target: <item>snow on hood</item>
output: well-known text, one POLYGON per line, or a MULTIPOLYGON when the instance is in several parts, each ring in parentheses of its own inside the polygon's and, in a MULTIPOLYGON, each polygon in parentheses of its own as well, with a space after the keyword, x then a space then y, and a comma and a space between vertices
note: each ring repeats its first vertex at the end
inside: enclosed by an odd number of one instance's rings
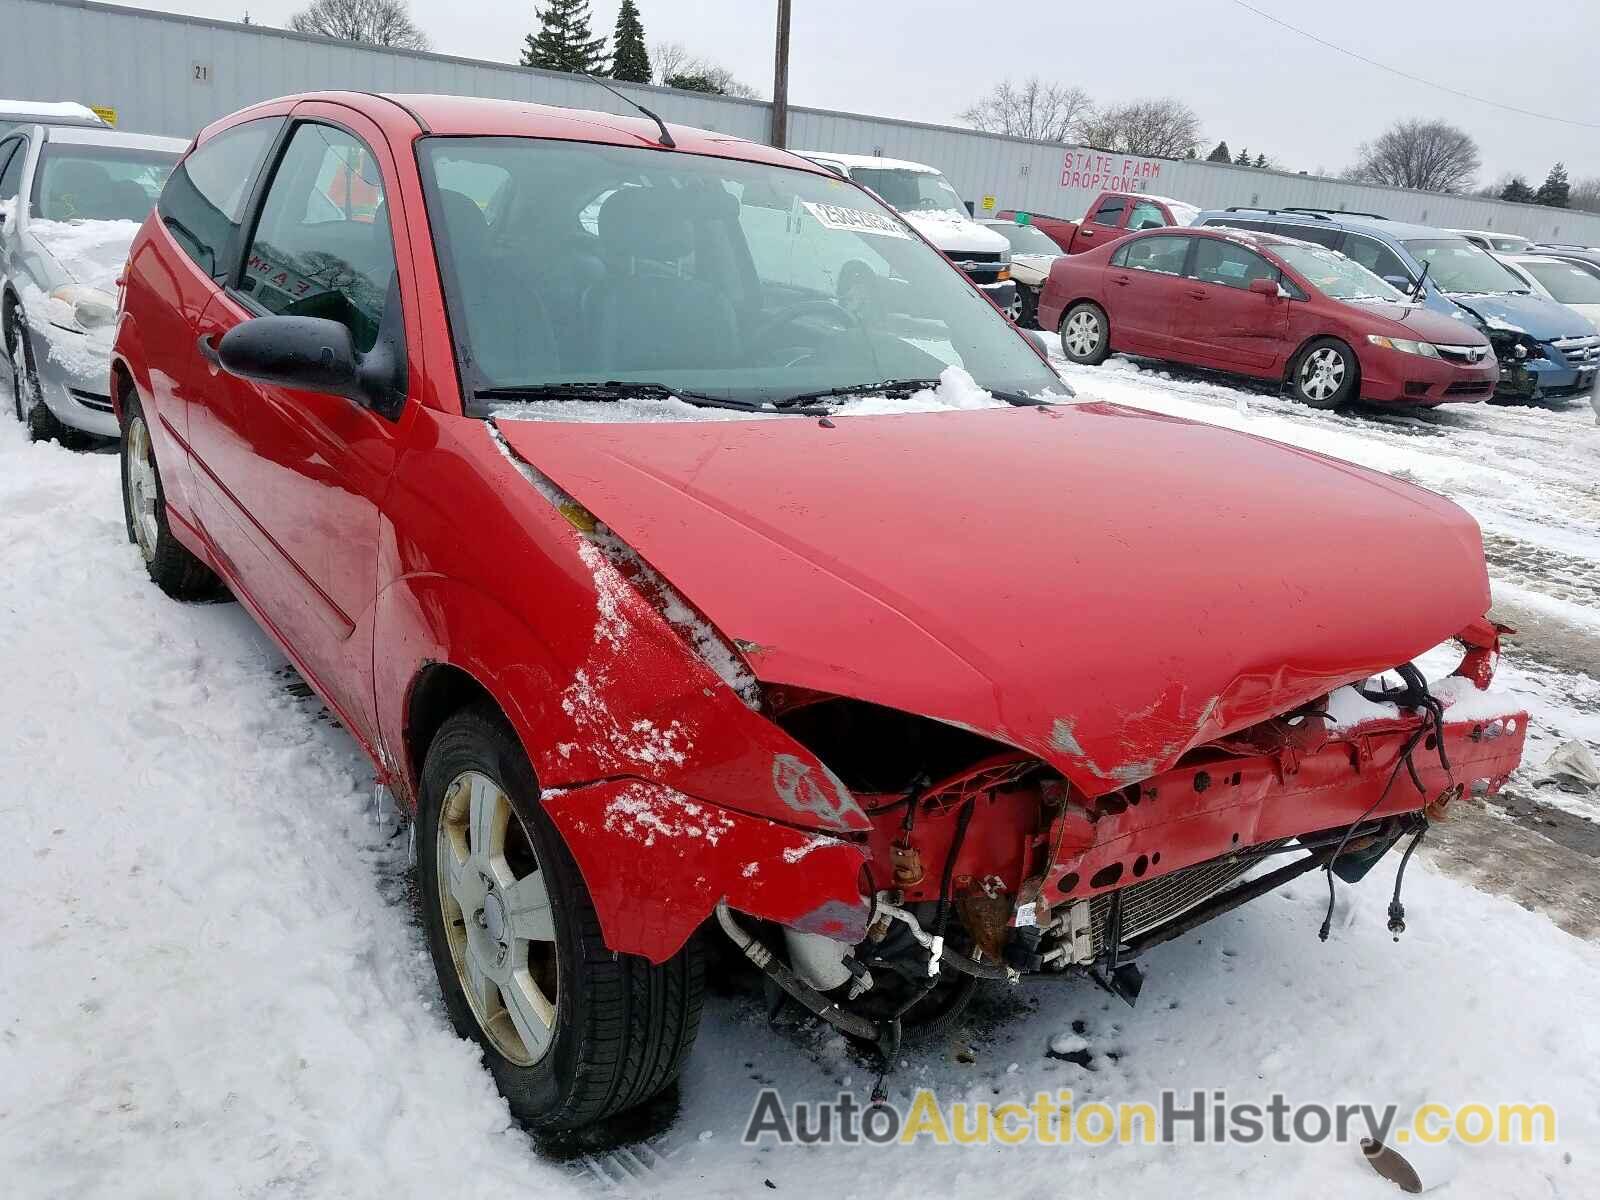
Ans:
MULTIPOLYGON (((489 415, 496 421, 545 421, 608 424, 768 420, 795 420, 796 416, 769 409, 744 411, 698 406, 679 399, 638 397, 612 401, 561 401, 513 402, 496 406, 489 415)), ((1010 406, 981 387, 962 367, 950 366, 942 372, 938 385, 905 397, 863 396, 843 399, 829 407, 829 416, 859 416, 1001 408, 1010 406)))
POLYGON ((950 255, 965 252, 1005 253, 1010 251, 1010 243, 1000 234, 978 223, 966 214, 956 210, 916 211, 900 211, 904 219, 935 246, 950 255))
POLYGON ((1447 298, 1476 316, 1489 330, 1499 332, 1528 335, 1538 341, 1569 337, 1590 337, 1595 335, 1596 329, 1593 323, 1565 306, 1539 295, 1497 294, 1447 294, 1447 298))
POLYGON ((132 242, 140 227, 138 222, 126 220, 84 220, 65 222, 33 218, 28 223, 27 232, 42 245, 73 278, 75 282, 114 294, 117 278, 126 262, 132 242))

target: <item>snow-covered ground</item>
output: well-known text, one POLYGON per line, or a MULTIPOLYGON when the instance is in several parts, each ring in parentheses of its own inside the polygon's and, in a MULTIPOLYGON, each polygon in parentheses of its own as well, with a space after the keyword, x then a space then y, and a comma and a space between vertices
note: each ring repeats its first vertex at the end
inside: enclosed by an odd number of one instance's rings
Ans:
MULTIPOLYGON (((409 903, 404 829, 373 811, 368 768, 237 605, 176 605, 152 588, 123 534, 115 456, 27 445, 14 421, 0 420, 0 818, 13 837, 0 894, 0 1195, 34 1197, 739 1196, 768 1195, 1057 1197, 1115 1188, 1137 1195, 1382 1197, 1397 1194, 1346 1146, 747 1148, 739 1140, 759 1085, 775 1084, 789 1101, 868 1093, 873 1072, 826 1031, 766 1027, 758 1001, 738 991, 713 997, 674 1114, 576 1158, 537 1147, 514 1127, 472 1049, 449 1030, 409 903)), ((1392 858, 1362 886, 1343 888, 1332 940, 1316 940, 1326 892, 1313 876, 1149 955, 1142 1001, 1131 1010, 1085 983, 1038 985, 991 997, 953 1041, 914 1053, 889 1081, 897 1099, 924 1085, 951 1099, 1006 1100, 1069 1087, 1079 1100, 1154 1101, 1160 1089, 1227 1089, 1234 1100, 1396 1103, 1550 1102, 1560 1114, 1555 1146, 1459 1148, 1461 1175, 1441 1197, 1595 1197, 1600 1185, 1600 947, 1562 932, 1543 914, 1473 888, 1426 862, 1412 866, 1405 891, 1410 929, 1397 945, 1384 931, 1392 858), (1081 1036, 1089 1065, 1046 1057, 1081 1036)), ((1568 736, 1599 750, 1600 436, 1589 412, 1475 408, 1377 420, 1309 413, 1264 394, 1117 362, 1069 374, 1079 393, 1230 425, 1399 473, 1459 499, 1486 528, 1498 605, 1524 629, 1501 678, 1536 714, 1530 764, 1568 736)), ((1515 785, 1535 804, 1550 796, 1525 774, 1515 785)))

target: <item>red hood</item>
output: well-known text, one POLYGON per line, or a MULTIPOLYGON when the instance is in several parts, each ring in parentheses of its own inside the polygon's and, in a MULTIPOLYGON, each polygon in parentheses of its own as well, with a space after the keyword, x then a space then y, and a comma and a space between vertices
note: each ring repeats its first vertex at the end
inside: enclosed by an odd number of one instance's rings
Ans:
POLYGON ((842 418, 831 429, 810 418, 670 424, 500 423, 509 445, 613 528, 729 636, 745 644, 758 677, 878 703, 973 729, 1039 755, 1092 795, 1166 769, 1187 750, 1419 654, 1481 617, 1490 603, 1479 531, 1470 517, 1443 498, 1384 476, 1269 441, 1141 411, 1098 405, 842 418))
POLYGON ((1486 351, 1491 348, 1488 340, 1471 320, 1454 319, 1420 306, 1384 303, 1355 302, 1351 305, 1393 324, 1396 328, 1383 330, 1391 336, 1403 336, 1411 339, 1439 344, 1468 345, 1481 345, 1486 351))

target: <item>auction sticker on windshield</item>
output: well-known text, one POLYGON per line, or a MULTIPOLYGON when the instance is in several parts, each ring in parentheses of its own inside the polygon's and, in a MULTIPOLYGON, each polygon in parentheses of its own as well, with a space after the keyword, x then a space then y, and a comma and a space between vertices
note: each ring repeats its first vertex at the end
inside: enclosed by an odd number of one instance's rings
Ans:
POLYGON ((817 202, 803 201, 804 206, 825 228, 909 239, 910 233, 894 219, 886 214, 817 202))

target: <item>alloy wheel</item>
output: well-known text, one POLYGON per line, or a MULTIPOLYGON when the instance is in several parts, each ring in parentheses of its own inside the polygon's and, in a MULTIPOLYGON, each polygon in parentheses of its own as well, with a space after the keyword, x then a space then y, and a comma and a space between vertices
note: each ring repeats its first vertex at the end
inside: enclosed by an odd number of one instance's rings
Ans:
POLYGON ((445 791, 437 834, 436 870, 446 938, 459 982, 480 1028, 498 1052, 516 1066, 531 1066, 543 1057, 555 1039, 557 984, 555 928, 545 876, 534 854, 532 842, 502 788, 486 775, 469 770, 456 777, 445 791))
POLYGON ((1299 373, 1300 388, 1306 398, 1314 402, 1326 401, 1337 393, 1343 384, 1347 369, 1343 355, 1330 346, 1325 346, 1308 355, 1302 364, 1299 373))
POLYGON ((1086 356, 1092 353, 1098 345, 1101 336, 1100 323, 1093 313, 1085 309, 1073 314, 1067 321, 1062 338, 1065 348, 1071 353, 1078 356, 1086 356))
POLYGON ((144 560, 149 564, 156 556, 160 532, 158 517, 159 494, 154 457, 148 427, 142 415, 136 413, 130 419, 127 430, 127 467, 125 473, 128 508, 132 521, 134 536, 144 560))

